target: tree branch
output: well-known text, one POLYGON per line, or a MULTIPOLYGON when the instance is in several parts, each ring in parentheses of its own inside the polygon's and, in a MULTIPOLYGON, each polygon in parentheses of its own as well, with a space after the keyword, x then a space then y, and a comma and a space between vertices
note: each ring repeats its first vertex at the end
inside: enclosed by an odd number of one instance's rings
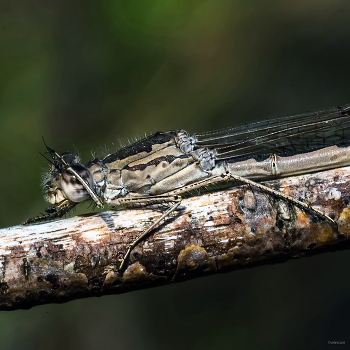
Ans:
POLYGON ((274 263, 327 251, 349 248, 350 220, 350 167, 312 174, 276 180, 265 184, 288 195, 302 200, 335 218, 339 226, 339 233, 328 221, 323 221, 283 201, 279 200, 248 186, 208 194, 183 200, 181 205, 183 209, 170 218, 150 236, 133 250, 124 272, 118 271, 119 264, 130 243, 160 216, 160 212, 147 209, 114 211, 85 215, 52 222, 25 226, 16 226, 0 230, 0 310, 27 308, 43 303, 62 302, 77 298, 127 292, 137 289, 180 281, 200 276, 268 263, 274 263))

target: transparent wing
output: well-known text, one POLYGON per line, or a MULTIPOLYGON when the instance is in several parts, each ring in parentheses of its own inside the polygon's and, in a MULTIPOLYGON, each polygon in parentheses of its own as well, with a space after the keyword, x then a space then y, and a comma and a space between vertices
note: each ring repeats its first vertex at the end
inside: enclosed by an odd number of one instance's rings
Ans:
POLYGON ((223 129, 205 133, 195 134, 197 147, 204 147, 217 150, 217 160, 246 156, 272 153, 283 154, 295 154, 333 145, 344 145, 349 142, 350 130, 350 103, 348 105, 310 112, 298 114, 293 114, 257 122, 236 127, 223 129))

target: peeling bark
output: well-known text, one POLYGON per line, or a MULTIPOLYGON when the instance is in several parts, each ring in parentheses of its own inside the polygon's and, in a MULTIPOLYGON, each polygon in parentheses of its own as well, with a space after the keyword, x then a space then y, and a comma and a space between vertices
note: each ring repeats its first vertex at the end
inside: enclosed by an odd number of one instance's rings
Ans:
POLYGON ((146 209, 114 211, 85 215, 46 223, 24 226, 16 226, 0 230, 0 310, 26 308, 45 303, 66 301, 77 298, 120 293, 250 266, 285 261, 289 259, 348 248, 350 240, 350 167, 277 180, 265 184, 290 196, 304 201, 335 218, 339 226, 338 233, 329 222, 315 218, 311 214, 248 186, 241 186, 234 189, 216 192, 186 199, 181 204, 182 209, 171 217, 133 250, 125 271, 118 271, 120 261, 131 242, 160 216, 160 212, 146 209))

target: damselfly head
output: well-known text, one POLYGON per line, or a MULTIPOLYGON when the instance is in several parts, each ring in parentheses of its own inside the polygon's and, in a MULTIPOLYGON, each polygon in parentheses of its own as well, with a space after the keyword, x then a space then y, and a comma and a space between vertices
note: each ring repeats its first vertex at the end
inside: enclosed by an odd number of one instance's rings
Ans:
POLYGON ((61 154, 56 153, 54 150, 48 148, 51 158, 50 162, 52 165, 50 174, 45 180, 43 184, 46 200, 52 204, 56 204, 66 199, 67 199, 73 202, 81 202, 90 198, 90 195, 86 188, 86 186, 93 191, 94 183, 91 174, 87 168, 80 163, 80 158, 73 153, 65 152, 61 154), (82 182, 85 181, 85 187, 82 182))

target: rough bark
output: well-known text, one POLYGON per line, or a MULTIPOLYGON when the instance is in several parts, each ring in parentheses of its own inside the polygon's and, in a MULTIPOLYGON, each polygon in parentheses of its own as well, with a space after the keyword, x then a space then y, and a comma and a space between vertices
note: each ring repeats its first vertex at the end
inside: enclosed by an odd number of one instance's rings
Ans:
POLYGON ((182 203, 182 209, 170 218, 134 249, 124 271, 118 271, 119 264, 129 244, 145 229, 160 216, 162 212, 143 209, 135 210, 112 211, 75 217, 41 224, 11 227, 0 230, 0 310, 9 310, 31 307, 42 303, 62 302, 77 298, 125 292, 230 270, 267 263, 273 263, 327 251, 349 248, 350 223, 350 167, 312 174, 276 180, 265 184, 288 195, 304 201, 335 218, 339 226, 338 233, 330 223, 316 218, 311 214, 248 186, 241 186, 234 189, 216 192, 186 199, 182 203))

